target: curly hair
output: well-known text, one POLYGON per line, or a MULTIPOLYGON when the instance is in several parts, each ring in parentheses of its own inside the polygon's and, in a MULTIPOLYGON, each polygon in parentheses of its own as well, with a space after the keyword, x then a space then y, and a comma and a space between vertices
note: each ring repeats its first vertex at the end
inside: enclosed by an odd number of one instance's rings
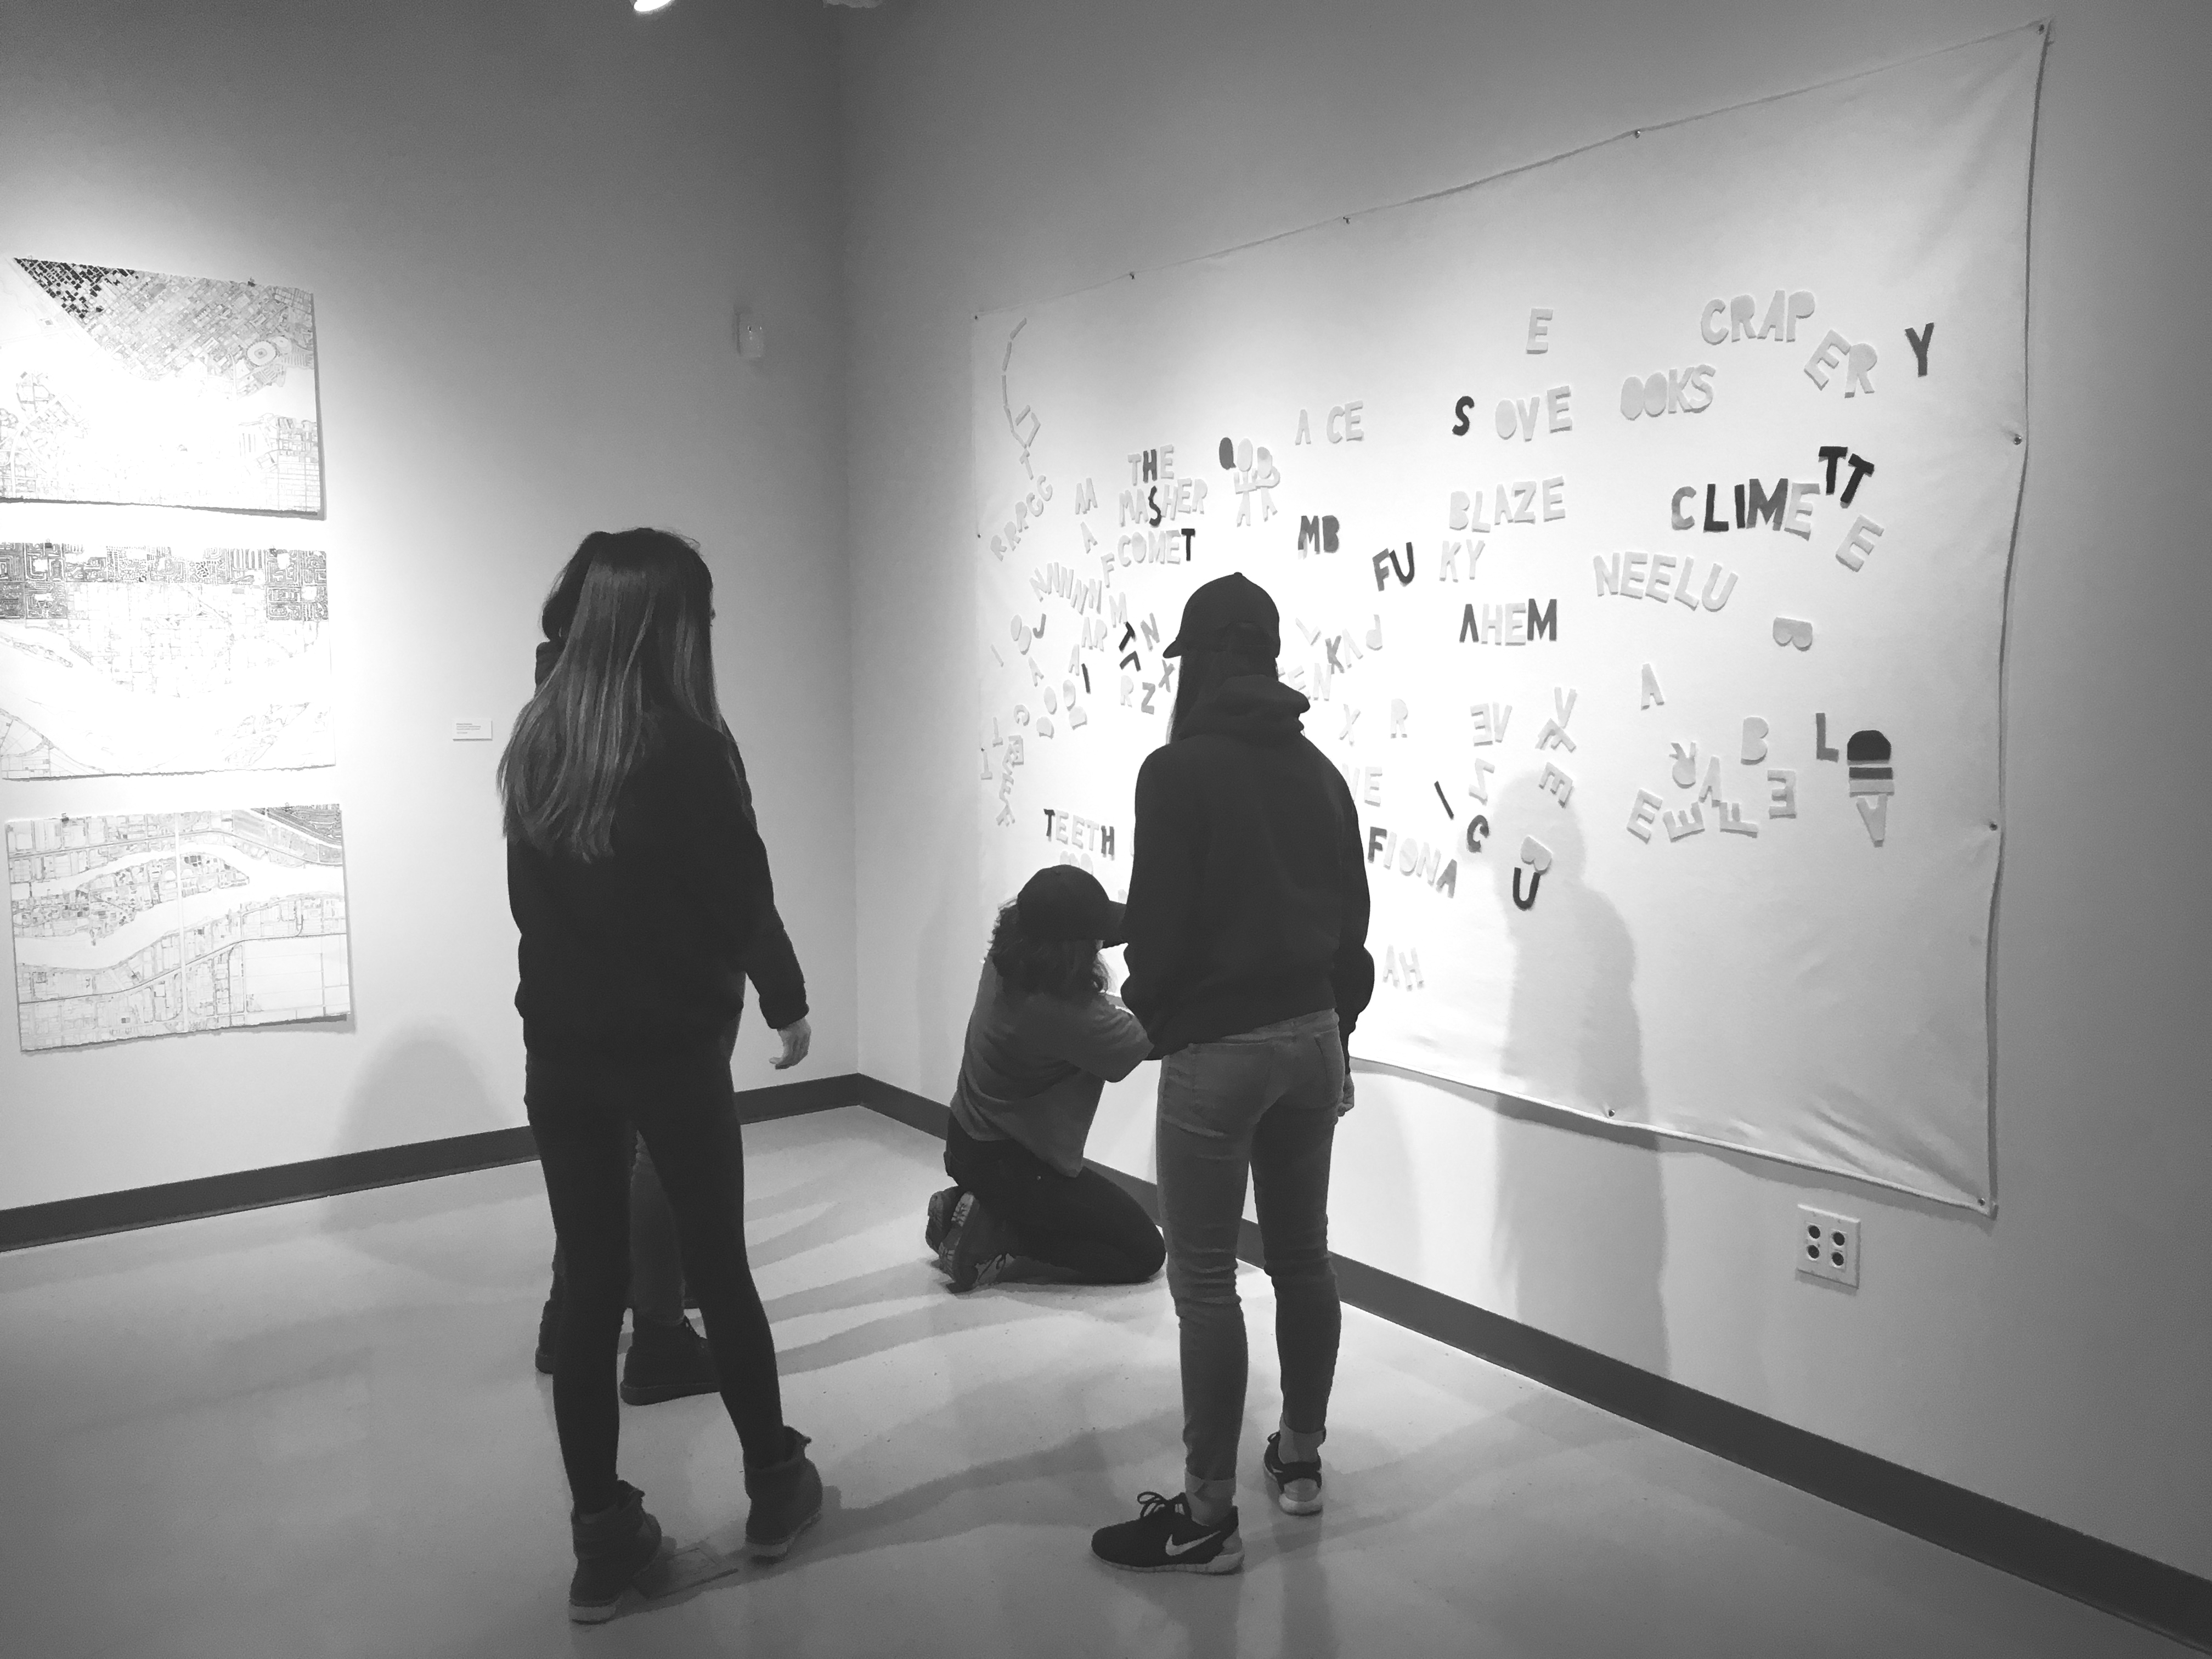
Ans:
POLYGON ((989 961, 1006 985, 1023 994, 1042 994, 1061 1000, 1079 1001, 1108 989, 1110 981, 1096 939, 1036 940, 1024 933, 1015 902, 1000 906, 988 955, 989 961))

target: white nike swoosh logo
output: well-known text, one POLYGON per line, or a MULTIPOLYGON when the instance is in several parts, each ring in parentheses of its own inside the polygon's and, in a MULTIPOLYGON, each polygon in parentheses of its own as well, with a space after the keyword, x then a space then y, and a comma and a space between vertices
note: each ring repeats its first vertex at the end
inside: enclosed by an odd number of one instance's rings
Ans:
POLYGON ((1214 1539, 1216 1534, 1209 1534, 1179 1546, 1172 1540, 1166 1540, 1164 1546, 1166 1554, 1171 1557, 1178 1557, 1214 1539))

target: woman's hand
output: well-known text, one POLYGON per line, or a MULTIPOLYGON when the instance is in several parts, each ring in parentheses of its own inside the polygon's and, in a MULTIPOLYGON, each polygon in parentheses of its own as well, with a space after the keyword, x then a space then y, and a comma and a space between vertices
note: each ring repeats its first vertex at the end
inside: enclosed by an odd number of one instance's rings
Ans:
POLYGON ((771 1059, 770 1063, 775 1069, 786 1069, 806 1059, 811 1045, 811 1026, 807 1019, 803 1017, 792 1024, 776 1032, 782 1045, 781 1056, 771 1059))
POLYGON ((1356 1103, 1353 1074, 1347 1065, 1345 1074, 1344 1086, 1338 1109, 1338 1118, 1341 1118, 1352 1110, 1356 1103))

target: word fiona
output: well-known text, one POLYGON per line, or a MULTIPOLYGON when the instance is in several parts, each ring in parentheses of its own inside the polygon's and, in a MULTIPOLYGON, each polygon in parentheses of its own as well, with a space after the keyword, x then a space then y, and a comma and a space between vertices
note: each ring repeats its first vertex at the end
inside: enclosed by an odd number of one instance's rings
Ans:
POLYGON ((1379 859, 1383 869, 1396 868, 1401 874, 1420 881, 1448 896, 1456 896, 1456 860, 1435 844, 1424 842, 1409 835, 1401 836, 1377 824, 1368 832, 1368 862, 1373 864, 1379 859))

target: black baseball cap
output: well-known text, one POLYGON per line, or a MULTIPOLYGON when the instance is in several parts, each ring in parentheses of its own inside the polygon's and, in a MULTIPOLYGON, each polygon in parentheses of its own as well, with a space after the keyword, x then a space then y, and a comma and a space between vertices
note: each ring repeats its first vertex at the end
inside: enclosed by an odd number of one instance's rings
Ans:
POLYGON ((1109 945, 1125 942, 1125 906, 1111 901, 1096 878, 1076 865, 1060 864, 1042 868, 1028 880, 1015 900, 1023 931, 1040 942, 1096 939, 1109 945))
POLYGON ((1203 583, 1191 593, 1185 606, 1178 635, 1164 650, 1163 656, 1176 657, 1188 650, 1217 650, 1241 645, 1249 648, 1262 647, 1269 659, 1279 655, 1279 625, 1278 608, 1265 590, 1237 572, 1203 583))

